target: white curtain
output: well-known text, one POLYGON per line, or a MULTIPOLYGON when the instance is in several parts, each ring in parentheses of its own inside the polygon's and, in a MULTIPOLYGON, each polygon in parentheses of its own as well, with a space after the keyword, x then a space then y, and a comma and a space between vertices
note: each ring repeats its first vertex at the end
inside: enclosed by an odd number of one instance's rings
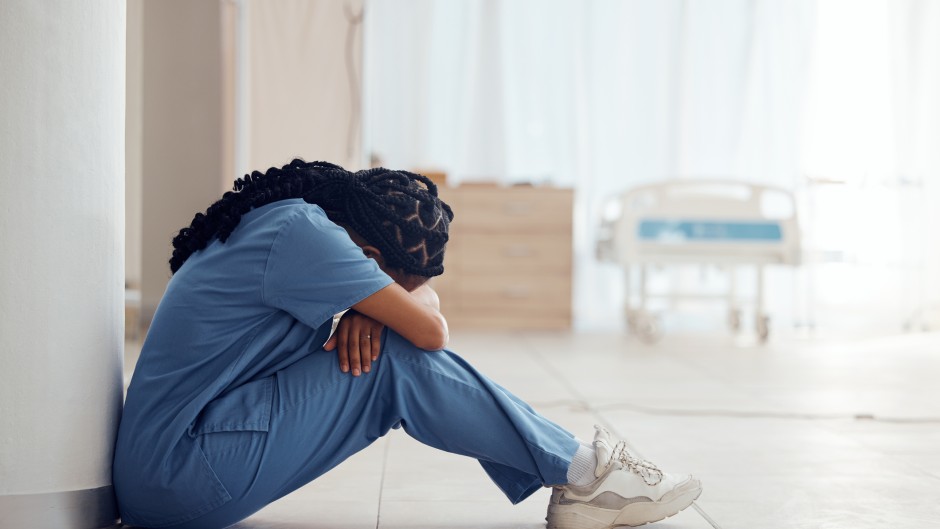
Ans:
POLYGON ((869 0, 747 0, 681 1, 556 0, 500 1, 369 0, 365 4, 365 148, 391 167, 443 168, 455 182, 478 180, 552 183, 576 188, 576 310, 578 327, 617 325, 621 320, 622 275, 592 258, 596 215, 604 197, 638 184, 670 178, 728 177, 783 186, 798 194, 808 236, 810 264, 799 274, 775 271, 767 297, 780 323, 814 321, 842 310, 839 303, 878 300, 889 294, 897 322, 937 301, 938 274, 928 267, 938 261, 932 233, 918 224, 930 220, 926 206, 940 184, 940 113, 936 94, 940 94, 940 2, 869 0), (875 288, 865 288, 832 278, 849 277, 875 288), (918 274, 923 288, 912 290, 911 274, 918 274))

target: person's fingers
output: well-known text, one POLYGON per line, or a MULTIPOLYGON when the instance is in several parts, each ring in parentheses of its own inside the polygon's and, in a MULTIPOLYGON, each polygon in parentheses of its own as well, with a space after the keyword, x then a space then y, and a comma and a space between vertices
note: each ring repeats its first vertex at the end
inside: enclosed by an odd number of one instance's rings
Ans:
POLYGON ((333 336, 329 338, 324 347, 327 351, 336 348, 341 370, 345 373, 350 372, 354 377, 371 371, 372 362, 378 358, 381 350, 381 332, 385 329, 383 325, 366 316, 349 312, 345 315, 340 322, 333 336))
POLYGON ((371 342, 373 338, 371 335, 370 327, 366 325, 361 327, 360 333, 365 333, 360 335, 360 355, 363 372, 368 373, 371 369, 371 363, 372 359, 371 354, 371 342))
POLYGON ((371 358, 373 361, 377 360, 380 352, 381 346, 381 337, 382 327, 379 325, 372 327, 371 331, 372 335, 370 342, 371 348, 371 358))
POLYGON ((348 372, 350 367, 348 355, 347 332, 346 326, 340 325, 337 329, 335 334, 336 338, 336 342, 335 345, 341 371, 344 373, 348 372))
POLYGON ((359 376, 361 373, 361 368, 360 345, 359 335, 355 326, 351 325, 349 331, 347 340, 348 340, 347 346, 350 368, 353 376, 359 376))

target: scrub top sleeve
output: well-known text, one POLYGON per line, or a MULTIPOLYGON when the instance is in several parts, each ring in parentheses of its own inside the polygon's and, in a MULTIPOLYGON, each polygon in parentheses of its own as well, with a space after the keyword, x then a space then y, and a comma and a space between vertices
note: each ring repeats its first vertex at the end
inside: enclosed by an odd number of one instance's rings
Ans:
POLYGON ((311 328, 317 328, 334 315, 348 308, 392 283, 392 279, 380 269, 374 260, 366 257, 362 251, 349 237, 345 230, 330 221, 318 207, 312 206, 300 210, 285 222, 273 242, 264 272, 262 295, 265 304, 286 311, 311 328))

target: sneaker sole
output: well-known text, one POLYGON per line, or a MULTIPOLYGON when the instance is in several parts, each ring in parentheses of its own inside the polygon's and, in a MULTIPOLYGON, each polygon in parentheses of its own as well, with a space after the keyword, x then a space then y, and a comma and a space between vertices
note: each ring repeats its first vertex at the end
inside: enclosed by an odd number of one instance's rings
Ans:
POLYGON ((659 521, 674 515, 690 506, 693 501, 699 497, 702 491, 700 480, 691 479, 665 495, 658 501, 640 502, 632 503, 619 510, 604 509, 584 504, 573 504, 567 505, 549 504, 546 529, 610 529, 618 527, 635 527, 659 521))

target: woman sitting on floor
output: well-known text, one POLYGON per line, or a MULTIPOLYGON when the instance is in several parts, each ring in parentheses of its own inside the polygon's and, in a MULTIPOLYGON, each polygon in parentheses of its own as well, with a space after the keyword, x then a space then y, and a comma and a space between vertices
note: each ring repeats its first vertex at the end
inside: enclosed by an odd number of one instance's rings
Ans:
POLYGON ((474 369, 446 347, 448 328, 428 279, 441 273, 452 210, 438 198, 436 186, 422 175, 380 168, 352 173, 329 163, 294 160, 290 165, 246 176, 177 235, 169 268, 174 273, 154 317, 129 388, 114 459, 114 483, 124 523, 150 528, 207 529, 228 527, 321 475, 398 426, 423 444, 476 459, 511 502, 518 503, 543 486, 553 487, 547 518, 549 529, 598 528, 639 525, 668 517, 687 507, 702 492, 697 479, 663 473, 649 462, 637 459, 599 427, 592 443, 582 442, 474 369), (345 311, 332 335, 333 315, 345 311))

